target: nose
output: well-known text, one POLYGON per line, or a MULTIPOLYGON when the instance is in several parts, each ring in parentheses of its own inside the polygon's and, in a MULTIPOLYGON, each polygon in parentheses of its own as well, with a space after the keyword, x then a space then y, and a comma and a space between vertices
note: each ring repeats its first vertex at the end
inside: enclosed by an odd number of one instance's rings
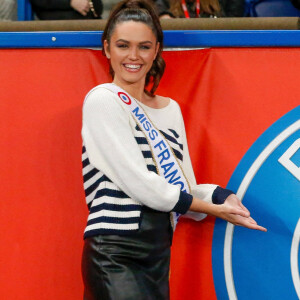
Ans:
POLYGON ((136 47, 131 47, 130 50, 129 55, 129 59, 133 60, 137 60, 138 58, 138 48, 136 47))

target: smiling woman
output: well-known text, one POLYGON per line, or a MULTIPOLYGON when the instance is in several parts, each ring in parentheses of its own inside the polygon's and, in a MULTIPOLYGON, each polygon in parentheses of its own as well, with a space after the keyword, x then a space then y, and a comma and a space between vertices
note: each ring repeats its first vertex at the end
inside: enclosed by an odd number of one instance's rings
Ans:
POLYGON ((151 5, 143 0, 125 0, 117 5, 109 19, 103 34, 103 53, 109 60, 113 82, 99 85, 90 91, 86 97, 83 107, 83 120, 82 135, 83 141, 82 158, 84 185, 89 214, 84 236, 85 240, 82 259, 82 271, 85 290, 83 299, 148 300, 169 300, 169 275, 170 249, 173 232, 181 214, 193 215, 195 219, 201 220, 207 214, 219 217, 234 224, 265 231, 250 216, 249 212, 232 192, 212 184, 203 184, 197 185, 188 151, 184 124, 179 106, 174 100, 156 95, 155 92, 164 72, 165 64, 161 54, 163 43, 163 35, 158 18, 151 5))
POLYGON ((139 58, 144 59, 146 64, 140 64, 146 79, 142 84, 146 95, 153 97, 156 90, 163 75, 165 67, 165 63, 161 55, 163 44, 163 32, 158 18, 151 4, 143 2, 139 3, 132 1, 127 1, 126 8, 124 5, 124 0, 112 12, 108 21, 102 37, 103 50, 103 54, 107 56, 110 60, 110 72, 113 78, 116 71, 113 67, 114 59, 110 59, 111 55, 109 47, 127 49, 123 54, 123 58, 126 54, 127 59, 126 63, 130 62, 131 65, 138 65, 137 63, 139 58), (145 89, 149 84, 152 79, 152 88, 149 90, 145 89), (116 26, 121 24, 123 26, 116 26))
MULTIPOLYGON (((108 40, 104 40, 104 48, 106 56, 110 59, 112 71, 114 69, 114 83, 120 86, 131 84, 139 85, 141 87, 145 87, 145 79, 147 74, 151 68, 154 60, 155 60, 160 45, 152 31, 146 24, 140 22, 138 23, 134 21, 128 21, 120 26, 116 26, 114 33, 110 39, 110 44, 108 40)), ((137 97, 135 98, 141 99, 141 95, 134 95, 130 94, 137 97)))

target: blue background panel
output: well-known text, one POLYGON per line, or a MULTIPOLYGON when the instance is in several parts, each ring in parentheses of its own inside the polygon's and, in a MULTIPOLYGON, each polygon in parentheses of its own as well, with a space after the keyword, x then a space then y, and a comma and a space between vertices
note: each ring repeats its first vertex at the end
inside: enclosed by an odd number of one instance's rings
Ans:
MULTIPOLYGON (((294 30, 240 30, 229 31, 225 30, 220 31, 202 30, 171 30, 169 31, 164 31, 164 46, 178 48, 178 47, 187 48, 216 47, 300 47, 300 31, 294 30)), ((0 32, 0 48, 59 48, 80 47, 84 48, 89 47, 102 47, 101 43, 102 31, 64 31, 60 32, 0 32)))
MULTIPOLYGON (((294 231, 300 216, 300 208, 299 204, 300 186, 299 180, 277 161, 300 136, 300 131, 298 126, 278 144, 261 164, 251 180, 242 201, 252 213, 253 218, 268 229, 267 233, 249 230, 242 227, 235 226, 232 238, 231 264, 236 296, 228 297, 229 293, 225 280, 225 263, 224 256, 225 244, 224 240, 227 223, 222 220, 217 220, 214 231, 213 244, 213 272, 218 299, 241 299, 246 300, 285 299, 294 300, 298 299, 293 281, 290 262, 291 258, 291 247, 294 231)), ((271 126, 250 148, 237 167, 229 182, 227 187, 236 192, 239 188, 247 172, 264 149, 283 132, 290 126, 298 121, 300 117, 300 106, 288 113, 271 126)), ((292 160, 296 162, 299 154, 296 152, 292 160)))

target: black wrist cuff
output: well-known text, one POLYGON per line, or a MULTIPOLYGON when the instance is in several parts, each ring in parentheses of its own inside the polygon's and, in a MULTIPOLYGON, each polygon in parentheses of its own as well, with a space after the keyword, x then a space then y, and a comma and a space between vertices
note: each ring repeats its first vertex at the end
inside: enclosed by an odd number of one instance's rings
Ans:
POLYGON ((212 195, 212 200, 213 204, 223 204, 228 196, 235 193, 231 191, 232 190, 221 188, 223 187, 217 186, 212 195))
POLYGON ((175 206, 172 211, 173 211, 177 212, 181 214, 185 214, 187 212, 191 205, 192 204, 193 196, 185 192, 181 191, 180 192, 179 200, 175 206))

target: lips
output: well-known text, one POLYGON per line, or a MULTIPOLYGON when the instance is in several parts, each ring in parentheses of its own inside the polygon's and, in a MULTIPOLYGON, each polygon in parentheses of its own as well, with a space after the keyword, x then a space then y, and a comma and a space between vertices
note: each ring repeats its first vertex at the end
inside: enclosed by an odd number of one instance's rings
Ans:
POLYGON ((125 69, 131 72, 136 72, 140 70, 142 66, 141 64, 124 64, 122 65, 126 68, 125 69))

